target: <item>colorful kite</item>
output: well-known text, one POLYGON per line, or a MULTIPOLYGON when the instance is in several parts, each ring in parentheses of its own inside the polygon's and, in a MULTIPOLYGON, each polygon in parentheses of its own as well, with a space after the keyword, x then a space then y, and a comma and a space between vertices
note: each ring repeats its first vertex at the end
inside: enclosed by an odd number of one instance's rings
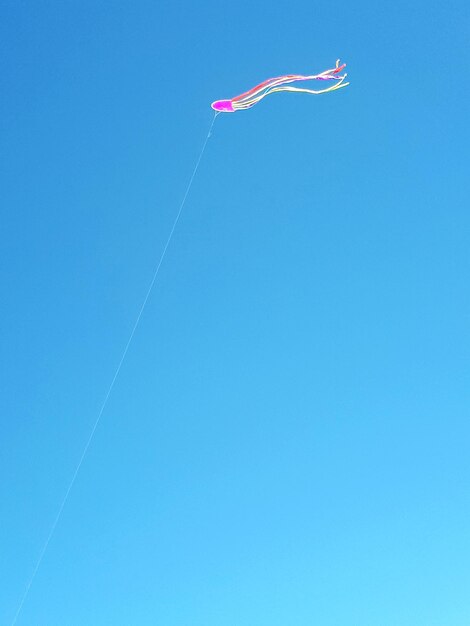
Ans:
POLYGON ((261 83, 247 92, 228 100, 219 100, 212 103, 212 108, 218 112, 233 112, 250 108, 271 93, 285 91, 296 92, 300 92, 312 94, 319 94, 329 92, 347 86, 349 83, 344 82, 347 74, 339 75, 347 64, 339 65, 339 60, 337 60, 335 68, 327 70, 317 75, 287 75, 269 79, 261 83), (308 80, 333 81, 336 83, 324 89, 316 90, 290 86, 285 86, 291 83, 308 80))

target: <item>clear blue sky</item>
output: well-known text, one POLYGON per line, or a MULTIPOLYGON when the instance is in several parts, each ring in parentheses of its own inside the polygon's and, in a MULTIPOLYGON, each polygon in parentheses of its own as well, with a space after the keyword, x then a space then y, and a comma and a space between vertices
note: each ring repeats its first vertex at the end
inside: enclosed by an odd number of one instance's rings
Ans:
POLYGON ((467 1, 220 1, 34 2, 4 0, 0 7, 1 251, 0 623, 9 626, 96 416, 152 275, 211 120, 210 101, 233 96, 274 74, 322 72, 339 57, 347 63, 351 87, 325 96, 273 95, 248 112, 219 116, 155 288, 92 445, 18 622, 20 626, 312 626, 467 626, 470 622, 470 501, 470 358, 468 117, 469 17, 467 1))

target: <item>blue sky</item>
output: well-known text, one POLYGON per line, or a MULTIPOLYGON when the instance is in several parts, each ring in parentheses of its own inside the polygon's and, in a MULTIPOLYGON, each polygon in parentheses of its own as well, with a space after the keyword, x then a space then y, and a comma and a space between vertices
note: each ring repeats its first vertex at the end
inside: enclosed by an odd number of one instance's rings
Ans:
POLYGON ((469 361, 468 63, 469 14, 466 2, 281 1, 277 2, 23 2, 5 0, 0 7, 1 257, 0 624, 10 624, 104 397, 169 232, 211 120, 210 101, 236 95, 265 78, 286 73, 314 73, 332 66, 338 56, 347 63, 351 86, 323 97, 275 94, 248 112, 219 116, 149 303, 93 442, 17 624, 25 625, 304 626, 466 626, 470 622, 469 361))

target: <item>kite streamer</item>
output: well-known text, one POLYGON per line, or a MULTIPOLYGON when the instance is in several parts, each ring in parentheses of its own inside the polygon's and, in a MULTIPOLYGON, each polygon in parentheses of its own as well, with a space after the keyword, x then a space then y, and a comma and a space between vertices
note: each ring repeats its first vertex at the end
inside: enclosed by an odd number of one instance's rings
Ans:
POLYGON ((250 108, 271 93, 287 91, 288 92, 299 92, 313 94, 315 95, 325 93, 347 86, 349 83, 345 82, 347 73, 339 74, 346 66, 346 64, 341 65, 338 58, 335 68, 329 69, 317 75, 286 75, 266 80, 248 91, 231 99, 222 100, 218 100, 212 103, 212 108, 218 112, 225 112, 229 113, 250 108), (291 86, 290 83, 310 80, 329 81, 333 81, 335 83, 323 89, 316 90, 299 87, 291 86))

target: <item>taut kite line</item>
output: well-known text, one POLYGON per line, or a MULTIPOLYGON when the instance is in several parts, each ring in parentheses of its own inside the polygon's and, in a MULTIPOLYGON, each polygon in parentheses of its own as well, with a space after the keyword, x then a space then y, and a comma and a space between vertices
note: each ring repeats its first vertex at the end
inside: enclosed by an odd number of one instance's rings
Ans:
POLYGON ((299 92, 313 94, 315 95, 325 93, 347 86, 349 83, 344 82, 347 76, 346 72, 340 76, 340 72, 346 67, 346 64, 341 65, 338 58, 335 67, 316 75, 286 75, 274 78, 268 79, 244 93, 231 99, 219 100, 213 102, 211 106, 215 111, 229 113, 250 108, 271 93, 287 91, 288 92, 299 92), (323 89, 318 90, 296 87, 289 84, 292 83, 311 80, 328 81, 333 81, 335 83, 323 89))

